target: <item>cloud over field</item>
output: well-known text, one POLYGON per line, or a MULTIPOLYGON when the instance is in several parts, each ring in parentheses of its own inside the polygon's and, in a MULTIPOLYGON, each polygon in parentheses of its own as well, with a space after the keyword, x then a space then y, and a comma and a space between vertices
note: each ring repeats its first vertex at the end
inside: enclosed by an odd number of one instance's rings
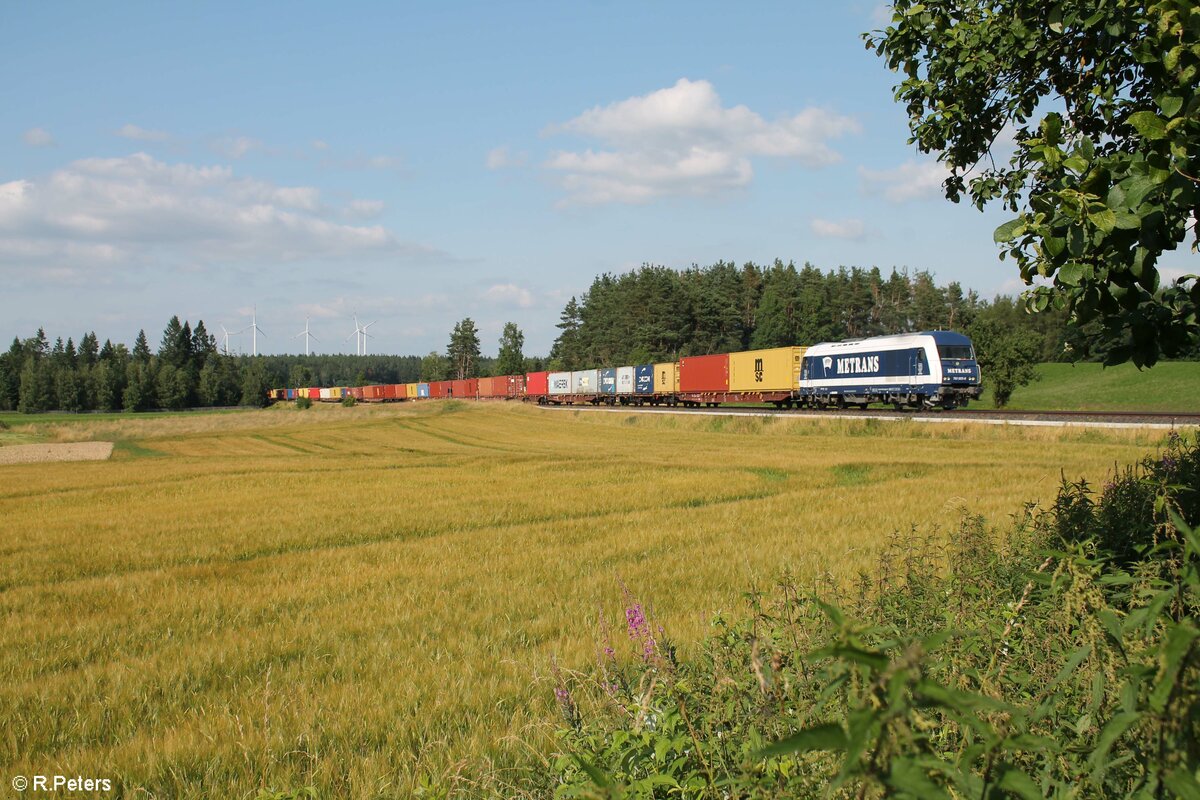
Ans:
POLYGON ((861 131, 857 120, 821 108, 807 108, 792 116, 770 122, 744 105, 726 107, 710 82, 680 79, 674 86, 586 111, 573 119, 545 130, 548 135, 571 135, 600 143, 598 148, 556 151, 544 164, 558 175, 570 203, 642 203, 670 195, 706 195, 747 186, 753 179, 752 157, 768 157, 791 160, 812 170, 839 162, 842 156, 830 145, 834 139, 861 131))
POLYGON ((299 261, 396 261, 445 257, 428 246, 402 240, 383 225, 348 224, 344 221, 378 213, 383 207, 376 201, 352 199, 336 207, 324 203, 319 189, 309 186, 280 186, 268 181, 239 176, 230 166, 166 163, 142 152, 125 157, 79 159, 41 178, 15 180, 0 185, 0 271, 10 268, 93 270, 123 266, 153 266, 188 268, 234 262, 268 266, 299 261))

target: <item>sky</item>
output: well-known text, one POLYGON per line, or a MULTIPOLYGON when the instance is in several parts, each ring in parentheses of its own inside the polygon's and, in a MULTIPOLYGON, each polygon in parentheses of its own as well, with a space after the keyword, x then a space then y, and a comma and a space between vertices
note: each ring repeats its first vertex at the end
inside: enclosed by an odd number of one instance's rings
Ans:
POLYGON ((445 349, 453 323, 469 316, 479 325, 484 355, 495 354, 503 323, 515 321, 526 334, 526 354, 547 354, 562 307, 600 275, 650 263, 679 268, 725 260, 928 270, 942 283, 955 280, 987 297, 1021 288, 1012 262, 1000 262, 991 232, 1010 215, 948 202, 940 193, 944 168, 909 145, 904 109, 891 99, 897 77, 861 42, 860 33, 885 25, 889 12, 874 3, 593 2, 575 3, 0 3, 0 200, 0 342, 31 335, 40 325, 52 339, 86 333, 131 343, 141 328, 155 345, 170 315, 204 324, 234 351, 250 351, 252 313, 260 329, 259 353, 303 352, 306 316, 317 352, 355 352, 354 322, 371 323, 370 353, 420 354, 445 349))

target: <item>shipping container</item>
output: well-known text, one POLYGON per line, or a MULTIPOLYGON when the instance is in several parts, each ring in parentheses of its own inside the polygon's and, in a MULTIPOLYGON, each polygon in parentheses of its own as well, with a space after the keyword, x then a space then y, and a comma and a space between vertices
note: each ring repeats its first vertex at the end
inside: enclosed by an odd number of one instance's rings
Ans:
POLYGON ((297 395, 295 389, 286 389, 286 400, 292 400, 296 399, 297 395))
POLYGON ((489 398, 494 396, 493 385, 494 378, 490 377, 483 377, 478 379, 478 393, 480 398, 487 397, 489 398))
POLYGON ((800 372, 806 347, 783 347, 734 353, 729 355, 729 391, 734 392, 772 392, 797 390, 800 372))
MULTIPOLYGON (((420 383, 412 383, 404 384, 404 396, 408 399, 415 399, 420 396, 419 391, 420 383)), ((426 384, 426 393, 424 396, 428 397, 428 388, 426 384)))
POLYGON ((416 386, 418 398, 427 398, 431 397, 431 388, 429 383, 418 383, 416 386))
MULTIPOLYGON (((550 373, 545 371, 527 373, 525 377, 523 396, 532 397, 537 397, 544 396, 550 393, 550 373)), ((566 382, 569 389, 569 376, 566 382)))
POLYGON ((375 400, 382 400, 384 397, 384 385, 372 385, 370 386, 362 387, 362 399, 375 400))
POLYGON ((574 371, 571 373, 570 388, 570 393, 577 395, 594 395, 599 393, 599 383, 600 371, 596 369, 574 371))
POLYGON ((525 375, 511 375, 506 377, 506 381, 505 392, 508 397, 522 397, 525 393, 525 375))
POLYGON ((617 368, 616 373, 616 393, 619 395, 629 395, 635 393, 635 368, 631 366, 617 368))
POLYGON ((679 370, 678 391, 682 393, 725 392, 729 391, 729 354, 686 357, 679 361, 679 370))
POLYGON ((679 367, 677 362, 655 363, 653 381, 655 394, 670 394, 678 391, 679 367))
POLYGON ((600 369, 599 384, 601 393, 613 395, 617 394, 617 370, 613 368, 600 369))
POLYGON ((429 383, 429 396, 432 398, 446 398, 449 394, 451 381, 436 381, 429 383))
MULTIPOLYGON (((650 395, 654 393, 654 377, 655 367, 651 363, 650 365, 640 365, 634 368, 635 393, 639 395, 650 395)), ((620 384, 620 377, 618 381, 620 384)))
POLYGON ((568 372, 550 372, 548 375, 548 394, 553 395, 566 395, 571 393, 572 385, 572 374, 568 372))

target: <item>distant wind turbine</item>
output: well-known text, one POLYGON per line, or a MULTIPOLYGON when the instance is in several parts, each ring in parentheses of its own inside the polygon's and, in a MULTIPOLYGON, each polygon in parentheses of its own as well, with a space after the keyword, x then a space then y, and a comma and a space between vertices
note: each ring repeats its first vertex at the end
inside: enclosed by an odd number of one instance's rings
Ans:
POLYGON ((247 329, 253 331, 252 335, 253 339, 252 352, 254 356, 258 356, 257 349, 257 336, 260 332, 266 338, 266 334, 257 326, 256 319, 256 306, 254 306, 252 310, 252 324, 247 329))
POLYGON ((355 327, 353 333, 346 337, 345 341, 348 341, 352 337, 354 337, 356 342, 356 355, 361 355, 362 347, 361 338, 365 330, 359 326, 356 313, 353 316, 355 327))
POLYGON ((309 330, 309 317, 306 316, 306 322, 305 329, 300 333, 291 338, 305 337, 305 355, 310 356, 310 344, 309 340, 318 341, 319 343, 319 339, 311 334, 309 330))
POLYGON ((362 340, 362 351, 361 355, 367 355, 367 338, 374 338, 373 334, 368 334, 367 329, 377 323, 374 321, 369 323, 361 328, 362 340))

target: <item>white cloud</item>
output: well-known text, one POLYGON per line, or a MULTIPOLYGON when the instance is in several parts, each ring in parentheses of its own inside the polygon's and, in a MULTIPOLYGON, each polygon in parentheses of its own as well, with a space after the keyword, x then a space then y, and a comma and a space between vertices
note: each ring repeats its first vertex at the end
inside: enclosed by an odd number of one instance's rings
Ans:
POLYGON ((524 308, 531 308, 536 304, 533 294, 528 290, 515 284, 494 284, 484 291, 483 295, 485 299, 497 305, 524 308))
POLYGON ((901 203, 911 200, 941 197, 943 183, 949 175, 948 169, 941 163, 934 161, 917 161, 911 160, 893 169, 877 171, 861 167, 857 170, 866 190, 869 194, 882 194, 888 200, 895 203, 901 203))
POLYGON ((339 222, 344 210, 323 206, 317 188, 278 186, 263 180, 237 177, 230 167, 162 162, 142 152, 124 158, 84 159, 70 163, 41 179, 23 179, 0 184, 0 275, 8 267, 118 269, 155 266, 179 268, 232 263, 251 263, 262 267, 299 261, 364 262, 446 258, 432 248, 403 241, 382 225, 356 225, 339 222))
POLYGON ((745 106, 724 107, 711 82, 680 79, 674 86, 587 111, 568 122, 547 128, 547 135, 569 134, 598 140, 605 149, 555 152, 544 165, 562 174, 562 184, 572 202, 593 203, 619 202, 638 203, 669 195, 703 195, 748 185, 753 179, 752 157, 789 158, 811 169, 837 163, 842 157, 829 145, 829 141, 861 130, 855 119, 814 107, 771 123, 745 106))
POLYGON ((311 145, 314 149, 323 151, 328 149, 329 145, 326 141, 318 139, 312 141, 311 145))
POLYGON ((117 136, 137 141, 154 142, 168 142, 172 137, 167 133, 163 131, 146 129, 133 124, 127 123, 115 132, 117 136))
POLYGON ((218 154, 231 159, 240 159, 250 152, 261 150, 265 147, 260 140, 244 136, 221 137, 214 140, 211 144, 212 150, 218 154))
POLYGON ((355 199, 348 204, 345 212, 347 217, 362 219, 372 218, 378 216, 383 210, 385 206, 384 202, 379 200, 355 199))
POLYGON ((22 136, 24 142, 31 147, 47 147, 52 146, 56 143, 52 135, 46 129, 38 127, 27 129, 22 136))
POLYGON ((836 238, 854 240, 862 240, 866 238, 866 227, 863 220, 855 218, 840 220, 829 220, 817 218, 811 221, 811 228, 814 234, 823 238, 836 238))
POLYGON ((528 155, 522 152, 518 153, 512 153, 507 146, 500 146, 489 151, 486 158, 486 165, 489 170, 496 170, 513 167, 524 167, 528 160, 528 155))

